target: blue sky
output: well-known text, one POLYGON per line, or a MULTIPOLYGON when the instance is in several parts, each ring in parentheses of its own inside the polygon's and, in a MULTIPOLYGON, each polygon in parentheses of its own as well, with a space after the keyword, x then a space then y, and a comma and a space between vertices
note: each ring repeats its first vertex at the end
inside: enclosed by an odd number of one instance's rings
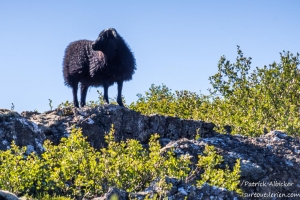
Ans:
MULTIPOLYGON (((234 61, 237 55, 236 50, 236 45, 240 46, 245 55, 253 58, 252 67, 267 65, 275 61, 279 61, 279 51, 288 50, 295 54, 300 51, 300 0, 253 0, 249 1, 219 0, 204 1, 198 0, 192 1, 91 1, 6 1, 1 3, 0 16, 0 108, 10 109, 13 102, 17 112, 37 110, 43 112, 50 109, 48 99, 52 99, 52 103, 55 109, 58 104, 67 100, 72 101, 72 90, 64 85, 62 73, 62 62, 66 46, 73 41, 81 39, 95 40, 102 30, 111 27, 115 28, 126 41, 134 53, 137 63, 137 69, 132 81, 124 83, 123 95, 128 103, 137 100, 136 94, 143 93, 148 90, 152 83, 159 85, 163 83, 173 90, 186 90, 208 94, 207 90, 210 86, 208 78, 216 73, 218 60, 224 54, 228 60, 234 61)), ((103 92, 103 88, 90 88, 86 100, 97 100, 97 89, 103 92)), ((115 97, 117 93, 116 85, 109 88, 109 97, 115 97)))

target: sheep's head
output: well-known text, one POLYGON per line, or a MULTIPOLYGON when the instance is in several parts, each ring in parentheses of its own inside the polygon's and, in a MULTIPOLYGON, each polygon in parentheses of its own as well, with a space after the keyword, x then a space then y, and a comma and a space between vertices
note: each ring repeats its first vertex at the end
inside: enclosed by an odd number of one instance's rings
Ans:
POLYGON ((92 44, 92 49, 95 51, 101 51, 109 57, 113 57, 115 53, 116 47, 117 49, 117 44, 118 36, 117 32, 114 28, 110 28, 105 30, 104 30, 100 33, 98 37, 92 44))

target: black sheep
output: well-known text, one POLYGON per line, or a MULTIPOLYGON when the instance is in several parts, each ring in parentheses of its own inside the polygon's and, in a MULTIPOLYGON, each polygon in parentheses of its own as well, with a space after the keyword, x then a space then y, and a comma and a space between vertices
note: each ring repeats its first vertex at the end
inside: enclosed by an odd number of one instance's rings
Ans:
POLYGON ((130 49, 126 43, 113 27, 102 31, 94 42, 87 40, 81 40, 70 43, 65 51, 65 56, 63 62, 63 74, 66 85, 72 88, 74 105, 75 107, 79 107, 77 96, 78 84, 80 81, 81 91, 81 96, 80 103, 82 108, 86 103, 86 95, 89 86, 104 86, 104 100, 109 104, 108 95, 108 87, 117 82, 118 86, 118 91, 117 102, 120 106, 124 106, 122 102, 122 90, 123 82, 131 80, 136 68, 135 59, 130 49))

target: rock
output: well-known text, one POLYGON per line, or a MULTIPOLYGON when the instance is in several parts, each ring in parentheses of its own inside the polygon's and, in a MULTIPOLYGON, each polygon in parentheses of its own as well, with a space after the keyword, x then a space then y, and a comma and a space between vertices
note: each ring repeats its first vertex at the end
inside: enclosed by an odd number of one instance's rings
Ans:
POLYGON ((10 143, 15 140, 17 145, 22 146, 30 145, 31 151, 42 152, 43 148, 42 145, 45 139, 51 140, 54 144, 58 144, 61 138, 69 135, 73 126, 82 128, 83 134, 88 137, 88 140, 93 147, 99 149, 105 146, 104 135, 109 132, 112 124, 114 124, 115 130, 115 138, 117 141, 129 139, 136 139, 146 144, 152 133, 158 133, 162 137, 174 140, 185 137, 191 139, 195 138, 196 130, 199 129, 203 137, 206 135, 214 134, 212 123, 207 123, 202 121, 184 120, 177 118, 169 117, 158 115, 146 116, 126 108, 113 105, 105 105, 93 108, 87 107, 76 109, 70 113, 76 113, 75 115, 68 113, 61 109, 57 109, 53 111, 49 111, 44 113, 30 112, 22 112, 21 115, 12 111, 6 110, 0 111, 0 136, 0 149, 4 150, 8 148, 10 143))
POLYGON ((15 195, 14 194, 7 191, 1 190, 0 191, 0 200, 19 200, 19 198, 15 195))
POLYGON ((9 148, 12 141, 14 140, 17 145, 21 146, 25 146, 30 145, 39 153, 43 151, 42 145, 44 141, 46 138, 44 134, 42 133, 38 127, 38 125, 33 122, 28 120, 17 113, 13 111, 8 110, 0 109, 0 150, 5 150, 9 148))

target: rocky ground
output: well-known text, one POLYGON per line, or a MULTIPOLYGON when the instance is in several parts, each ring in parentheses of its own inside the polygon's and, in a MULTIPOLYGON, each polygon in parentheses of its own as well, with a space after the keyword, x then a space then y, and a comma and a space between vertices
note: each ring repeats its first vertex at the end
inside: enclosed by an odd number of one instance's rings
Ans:
MULTIPOLYGON (((244 190, 244 195, 250 199, 262 199, 262 195, 266 195, 267 199, 300 199, 300 139, 287 136, 283 131, 274 131, 259 137, 244 137, 240 135, 230 135, 218 134, 213 130, 214 124, 201 121, 183 120, 178 118, 156 115, 146 116, 128 109, 113 105, 106 105, 93 108, 85 107, 77 110, 59 109, 43 113, 31 112, 23 112, 19 114, 9 110, 0 109, 0 150, 6 150, 14 139, 17 145, 27 146, 27 153, 34 151, 42 153, 44 140, 48 139, 57 144, 61 137, 67 136, 73 126, 82 127, 83 134, 87 136, 91 145, 98 149, 105 146, 104 139, 104 134, 110 130, 111 124, 115 126, 115 137, 118 141, 132 138, 146 144, 151 134, 158 133, 164 149, 173 148, 176 154, 190 154, 194 164, 198 162, 198 155, 201 155, 206 144, 215 146, 218 153, 224 157, 224 164, 232 168, 238 158, 241 159, 241 182, 240 187, 244 190), (197 134, 201 135, 199 139, 195 139, 197 134), (299 197, 290 197, 298 193, 299 197)), ((190 177, 186 182, 170 179, 174 186, 167 194, 170 199, 221 199, 242 199, 238 195, 223 189, 205 185, 201 188, 194 187, 195 177, 190 177)), ((118 194, 120 199, 135 198, 142 199, 148 194, 155 194, 158 189, 154 183, 144 191, 133 194, 128 194, 124 191, 113 188, 105 195, 95 199, 108 199, 114 193, 118 194)), ((0 200, 4 198, 0 190, 0 200)))

